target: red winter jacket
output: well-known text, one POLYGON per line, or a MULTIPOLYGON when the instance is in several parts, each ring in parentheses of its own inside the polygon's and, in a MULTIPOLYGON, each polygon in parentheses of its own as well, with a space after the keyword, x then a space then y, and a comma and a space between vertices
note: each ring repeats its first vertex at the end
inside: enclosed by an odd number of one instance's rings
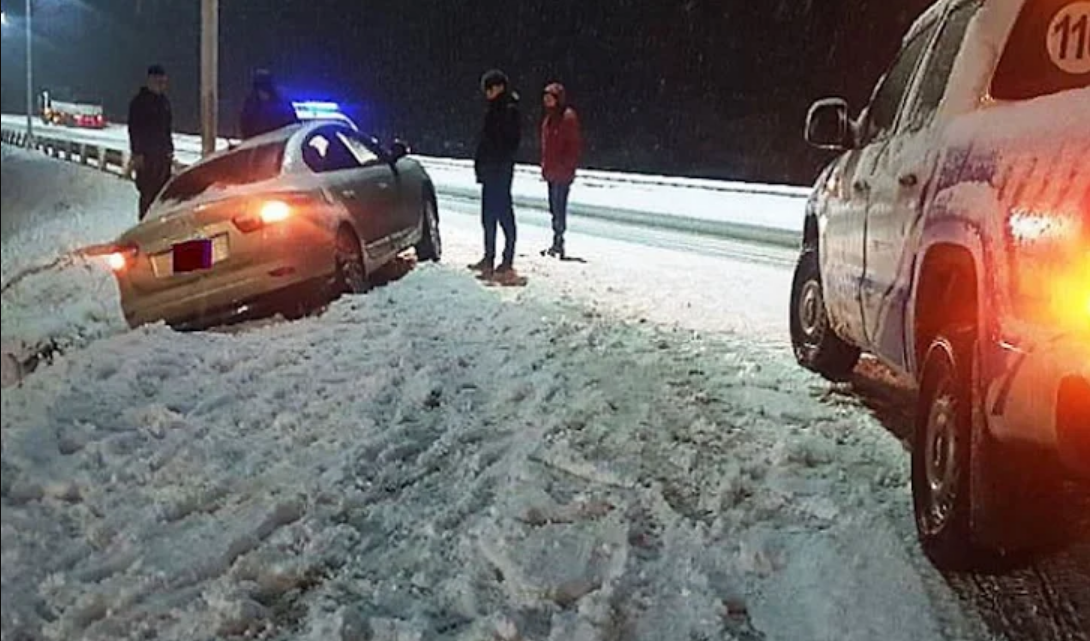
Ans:
POLYGON ((574 181, 581 158, 583 144, 579 119, 575 110, 566 105, 563 87, 551 84, 547 91, 557 96, 560 106, 555 112, 547 114, 543 121, 541 136, 542 158, 541 162, 543 175, 548 182, 563 183, 570 183, 574 181))

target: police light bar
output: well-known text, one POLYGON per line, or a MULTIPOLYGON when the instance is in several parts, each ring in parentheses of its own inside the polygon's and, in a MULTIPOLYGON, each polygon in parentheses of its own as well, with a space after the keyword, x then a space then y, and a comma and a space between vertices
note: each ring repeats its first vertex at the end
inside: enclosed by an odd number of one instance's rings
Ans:
POLYGON ((299 102, 293 102, 293 106, 298 116, 302 119, 325 117, 337 115, 341 115, 340 105, 334 102, 318 101, 301 101, 299 102))

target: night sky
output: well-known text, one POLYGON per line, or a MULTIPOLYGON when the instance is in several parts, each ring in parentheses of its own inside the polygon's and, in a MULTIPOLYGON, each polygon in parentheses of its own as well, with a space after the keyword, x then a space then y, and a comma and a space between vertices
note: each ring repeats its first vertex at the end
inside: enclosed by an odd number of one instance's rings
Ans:
MULTIPOLYGON (((842 94, 858 107, 897 50, 901 36, 930 0, 253 0, 221 0, 221 134, 235 134, 238 112, 254 68, 269 67, 292 96, 340 100, 364 128, 386 140, 402 135, 421 153, 468 156, 483 107, 476 84, 482 72, 495 65, 507 71, 523 95, 527 136, 525 160, 536 159, 535 123, 540 116, 540 90, 548 80, 559 79, 567 85, 586 127, 589 166, 634 171, 809 184, 827 155, 807 149, 801 140, 805 112, 814 98, 842 94)), ((198 126, 199 0, 35 0, 38 14, 36 46, 37 85, 63 97, 101 100, 111 117, 121 117, 149 62, 160 62, 169 67, 178 128, 195 132, 198 126)), ((3 40, 3 112, 21 111, 24 98, 23 40, 17 29, 6 29, 3 40)), ((4 2, 4 10, 18 20, 20 3, 4 2)))

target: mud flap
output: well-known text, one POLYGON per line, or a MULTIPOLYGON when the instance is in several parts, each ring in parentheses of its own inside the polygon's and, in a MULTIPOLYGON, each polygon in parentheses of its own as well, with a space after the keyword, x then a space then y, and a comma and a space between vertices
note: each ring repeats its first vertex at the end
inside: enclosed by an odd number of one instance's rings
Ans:
POLYGON ((1002 443, 993 436, 989 427, 980 373, 979 353, 973 362, 973 430, 971 484, 971 525, 975 544, 982 548, 1003 556, 1026 553, 1066 543, 1070 534, 1064 513, 1063 478, 1054 455, 1034 447, 1002 443))

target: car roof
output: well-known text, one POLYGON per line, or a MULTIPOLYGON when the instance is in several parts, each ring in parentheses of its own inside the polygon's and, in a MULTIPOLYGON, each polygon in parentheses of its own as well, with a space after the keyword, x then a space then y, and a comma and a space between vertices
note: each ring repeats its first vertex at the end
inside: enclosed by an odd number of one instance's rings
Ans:
POLYGON ((282 128, 278 130, 248 139, 232 147, 202 159, 188 168, 193 169, 230 155, 246 152, 273 144, 286 144, 297 137, 305 138, 315 131, 332 126, 351 130, 350 126, 345 122, 337 120, 312 120, 282 128))

